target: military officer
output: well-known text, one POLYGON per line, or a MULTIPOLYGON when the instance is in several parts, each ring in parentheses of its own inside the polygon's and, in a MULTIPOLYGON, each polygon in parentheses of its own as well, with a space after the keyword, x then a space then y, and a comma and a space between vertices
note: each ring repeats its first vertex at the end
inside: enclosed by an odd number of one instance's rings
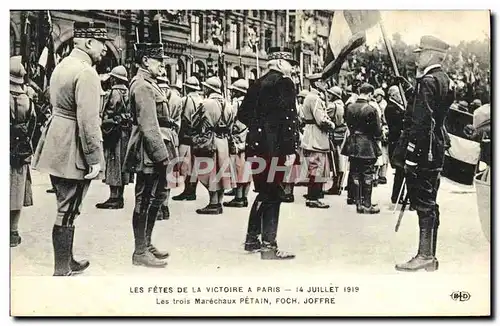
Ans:
MULTIPOLYGON (((232 207, 248 207, 248 202, 247 198, 250 184, 250 176, 249 169, 246 168, 245 149, 246 136, 248 132, 248 129, 241 121, 237 120, 233 124, 230 137, 229 148, 233 163, 235 167, 237 187, 235 193, 235 198, 229 202, 225 202, 223 206, 232 207)), ((236 118, 237 114, 248 88, 248 82, 244 79, 238 79, 228 88, 231 90, 233 99, 233 113, 236 118)))
POLYGON ((268 59, 269 71, 254 82, 249 88, 238 113, 238 119, 249 128, 245 153, 248 161, 252 157, 252 171, 261 166, 260 163, 265 163, 264 169, 259 173, 254 172, 252 176, 256 191, 258 194, 251 208, 245 244, 245 250, 250 252, 260 250, 262 259, 291 259, 296 256, 279 250, 276 240, 278 226, 280 205, 284 194, 282 184, 284 173, 275 171, 277 167, 270 165, 277 157, 279 165, 289 167, 294 163, 296 150, 298 145, 295 137, 298 131, 295 86, 290 76, 292 63, 297 65, 289 48, 269 48, 268 59), (262 243, 258 240, 261 234, 262 243))
POLYGON ((326 209, 330 206, 320 201, 324 184, 329 176, 330 172, 328 154, 332 149, 330 145, 329 132, 334 131, 335 125, 330 119, 327 113, 324 101, 321 96, 325 96, 326 89, 324 84, 321 80, 321 74, 307 76, 311 83, 311 87, 310 91, 306 97, 302 109, 305 125, 301 146, 308 165, 308 173, 309 181, 306 206, 312 208, 317 208, 326 209))
POLYGON ((400 146, 394 155, 399 154, 397 158, 401 167, 404 163, 410 196, 410 200, 417 212, 419 219, 420 238, 417 255, 405 263, 395 265, 398 271, 414 271, 424 269, 428 271, 438 270, 438 262, 436 255, 437 234, 439 223, 439 207, 436 201, 439 184, 439 178, 444 162, 444 155, 447 144, 447 134, 443 124, 452 101, 450 94, 450 79, 443 70, 441 65, 449 48, 448 44, 433 36, 422 36, 420 45, 415 51, 417 55, 417 74, 413 103, 405 116, 408 126, 401 137, 400 146))
POLYGON ((341 155, 341 146, 345 138, 347 130, 347 127, 344 120, 344 104, 342 100, 342 89, 338 86, 334 86, 327 90, 329 101, 327 108, 328 115, 335 125, 335 130, 330 134, 332 143, 334 147, 333 152, 334 164, 336 168, 336 172, 333 177, 331 188, 324 192, 325 194, 334 195, 340 195, 341 191, 343 176, 346 171, 346 160, 345 156, 341 155))
POLYGON ((186 89, 187 95, 182 98, 182 103, 181 128, 179 134, 179 154, 182 159, 181 163, 180 172, 184 179, 184 189, 182 193, 171 198, 174 200, 187 200, 189 201, 196 200, 197 177, 192 175, 192 170, 194 161, 194 157, 192 154, 192 137, 194 132, 193 125, 193 117, 203 100, 199 93, 201 90, 199 82, 195 76, 190 76, 184 85, 186 89))
POLYGON ((21 208, 33 205, 30 168, 31 157, 33 153, 31 142, 36 124, 35 106, 26 93, 24 85, 24 79, 26 72, 22 64, 22 56, 15 56, 10 58, 10 167, 10 247, 17 247, 21 242, 21 238, 18 232, 18 226, 21 214, 21 208))
POLYGON ((124 199, 123 195, 125 186, 132 181, 132 174, 123 171, 123 164, 132 126, 132 122, 128 103, 129 101, 128 74, 125 67, 120 65, 111 70, 110 75, 111 90, 107 96, 107 100, 104 104, 104 110, 102 127, 104 142, 103 142, 106 161, 105 177, 104 181, 110 188, 110 198, 104 202, 96 204, 96 208, 103 209, 120 209, 124 207, 124 199))
POLYGON ((57 216, 52 232, 55 260, 54 276, 69 276, 76 272, 81 272, 89 266, 89 261, 78 262, 73 259, 74 220, 80 213, 82 203, 92 179, 102 178, 104 163, 104 158, 99 116, 101 87, 99 77, 93 66, 101 61, 106 52, 105 41, 109 41, 104 23, 84 22, 74 22, 74 48, 68 57, 64 58, 56 67, 51 77, 50 97, 53 108, 53 114, 40 139, 34 158, 34 168, 50 174, 53 186, 56 190, 57 206, 57 216))
POLYGON ((360 93, 355 103, 349 105, 345 115, 345 119, 349 129, 349 135, 342 150, 342 154, 350 157, 350 173, 352 174, 354 195, 356 202, 357 212, 361 214, 377 214, 381 210, 375 205, 373 205, 371 199, 372 195, 373 179, 377 157, 381 155, 381 150, 377 143, 382 134, 380 119, 376 108, 370 104, 374 89, 372 85, 365 83, 360 87, 360 93))
MULTIPOLYGON (((179 156, 178 154, 179 138, 178 134, 181 126, 182 101, 180 96, 170 88, 168 80, 164 75, 157 78, 159 88, 163 91, 166 100, 158 113, 158 119, 162 136, 164 141, 175 160, 177 160, 179 156)), ((166 198, 160 209, 158 216, 159 220, 169 219, 170 214, 168 204, 171 189, 177 187, 179 182, 178 164, 169 164, 167 171, 167 180, 165 192, 166 198)), ((165 75, 166 71, 163 72, 165 75)))
POLYGON ((235 119, 235 115, 230 103, 223 97, 221 89, 222 84, 219 78, 214 76, 207 79, 202 85, 204 86, 205 98, 203 102, 196 129, 199 134, 203 133, 208 135, 213 134, 209 141, 209 147, 215 149, 210 153, 201 153, 198 149, 199 144, 193 141, 193 151, 196 158, 209 159, 212 165, 202 171, 202 166, 195 166, 195 172, 200 182, 205 186, 209 193, 209 203, 206 207, 195 210, 199 214, 204 214, 215 215, 223 213, 223 207, 222 203, 224 195, 224 191, 236 187, 234 171, 230 161, 230 157, 228 139, 235 119))
POLYGON ((160 126, 158 112, 162 112, 166 99, 164 93, 157 85, 156 78, 162 73, 165 58, 162 44, 150 43, 139 43, 135 44, 136 52, 135 60, 139 67, 136 75, 130 82, 130 106, 134 125, 127 149, 125 160, 126 171, 137 173, 135 188, 135 204, 132 221, 135 244, 135 249, 131 260, 134 265, 149 267, 165 267, 167 263, 165 260, 170 254, 161 251, 152 245, 152 235, 158 212, 166 197, 165 186, 167 179, 167 166, 175 157, 175 149, 165 143, 160 126))

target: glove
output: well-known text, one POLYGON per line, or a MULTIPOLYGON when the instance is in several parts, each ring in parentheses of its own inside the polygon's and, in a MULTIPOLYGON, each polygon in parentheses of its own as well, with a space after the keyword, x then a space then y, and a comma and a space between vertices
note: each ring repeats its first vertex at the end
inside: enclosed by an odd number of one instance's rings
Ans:
POLYGON ((415 163, 414 163, 407 160, 405 162, 404 169, 407 179, 415 179, 417 176, 417 169, 418 165, 415 163))
POLYGON ((102 166, 98 163, 90 166, 90 170, 88 174, 83 177, 86 179, 93 179, 97 177, 100 171, 101 167, 102 166))
POLYGON ((467 136, 471 139, 474 134, 475 130, 474 126, 469 124, 464 127, 464 130, 463 130, 466 135, 467 136))
POLYGON ((286 160, 284 164, 286 166, 292 166, 295 161, 296 157, 296 154, 292 154, 290 155, 286 155, 286 160))

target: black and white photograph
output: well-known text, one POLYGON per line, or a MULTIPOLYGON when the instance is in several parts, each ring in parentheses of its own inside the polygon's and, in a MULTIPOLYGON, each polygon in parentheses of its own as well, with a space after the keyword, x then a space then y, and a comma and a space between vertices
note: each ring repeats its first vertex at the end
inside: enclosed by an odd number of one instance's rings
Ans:
POLYGON ((452 10, 228 9, 9 10, 10 14, 10 178, 10 316, 288 316, 377 316, 491 316, 491 133, 491 12, 487 10, 452 10))

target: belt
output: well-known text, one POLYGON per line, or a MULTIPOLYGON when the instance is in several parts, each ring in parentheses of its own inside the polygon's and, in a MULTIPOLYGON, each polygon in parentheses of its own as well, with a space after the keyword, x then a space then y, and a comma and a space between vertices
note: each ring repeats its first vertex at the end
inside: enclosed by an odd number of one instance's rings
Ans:
POLYGON ((309 119, 311 120, 304 120, 304 122, 307 126, 307 124, 312 124, 316 125, 316 121, 313 119, 309 119))
POLYGON ((71 111, 55 107, 53 109, 53 116, 56 116, 76 121, 76 113, 75 111, 71 111))

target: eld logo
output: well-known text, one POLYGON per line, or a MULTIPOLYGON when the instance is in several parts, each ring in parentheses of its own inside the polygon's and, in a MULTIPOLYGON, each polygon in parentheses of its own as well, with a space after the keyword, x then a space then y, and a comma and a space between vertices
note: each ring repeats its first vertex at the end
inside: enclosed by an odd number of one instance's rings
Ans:
POLYGON ((458 301, 462 302, 467 301, 469 300, 471 296, 468 292, 464 291, 454 291, 450 296, 454 301, 458 301))

